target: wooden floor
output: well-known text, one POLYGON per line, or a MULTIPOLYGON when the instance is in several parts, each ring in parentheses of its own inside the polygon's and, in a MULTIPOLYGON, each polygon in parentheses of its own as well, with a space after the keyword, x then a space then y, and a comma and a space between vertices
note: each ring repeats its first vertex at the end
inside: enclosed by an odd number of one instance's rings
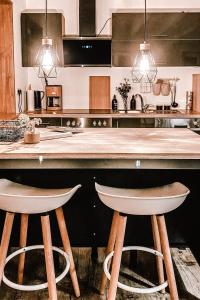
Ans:
MULTIPOLYGON (((90 248, 73 248, 74 257, 78 275, 81 292, 80 300, 106 300, 106 296, 100 296, 98 292, 102 270, 102 262, 104 258, 104 249, 100 248, 96 251, 94 251, 90 248)), ((123 263, 120 274, 120 281, 126 284, 138 286, 150 287, 157 283, 156 277, 152 279, 152 274, 156 275, 155 263, 149 254, 141 254, 137 257, 131 257, 129 253, 124 253, 123 259, 123 263), (134 259, 138 260, 136 265, 134 259), (135 272, 131 271, 134 269, 135 272)), ((24 284, 38 284, 46 281, 46 278, 44 264, 44 258, 42 252, 27 252, 26 261, 25 277, 24 284)), ((23 292, 14 290, 8 287, 3 283, 0 289, 0 300, 41 300, 48 299, 48 295, 47 290, 43 290, 35 292, 23 292)), ((122 290, 118 289, 117 297, 116 300, 135 299, 147 300, 170 299, 170 298, 167 292, 164 296, 160 293, 146 295, 134 294, 128 293, 122 290)), ((57 284, 58 296, 58 300, 72 300, 76 299, 73 294, 73 291, 69 276, 68 274, 61 282, 57 284)), ((17 258, 7 264, 5 275, 16 282, 17 264, 17 258)), ((178 287, 181 300, 193 300, 197 298, 191 296, 185 292, 183 287, 182 289, 180 285, 178 287)), ((59 270, 56 270, 57 275, 61 273, 63 263, 62 258, 59 258, 59 270)))

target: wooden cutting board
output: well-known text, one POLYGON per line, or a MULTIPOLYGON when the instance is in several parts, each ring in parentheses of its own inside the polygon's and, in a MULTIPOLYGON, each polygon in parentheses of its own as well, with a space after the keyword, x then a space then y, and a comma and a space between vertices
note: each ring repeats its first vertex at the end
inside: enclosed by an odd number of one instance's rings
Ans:
POLYGON ((200 74, 194 74, 192 75, 193 79, 192 83, 193 97, 193 110, 199 112, 200 110, 200 74))
POLYGON ((89 109, 110 109, 111 105, 110 100, 110 76, 90 76, 89 81, 89 109))

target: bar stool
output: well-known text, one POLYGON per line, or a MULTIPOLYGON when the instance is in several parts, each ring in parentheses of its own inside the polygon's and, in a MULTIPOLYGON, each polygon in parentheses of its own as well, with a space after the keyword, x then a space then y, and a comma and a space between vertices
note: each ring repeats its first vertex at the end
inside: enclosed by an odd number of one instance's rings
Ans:
POLYGON ((189 193, 189 189, 179 182, 176 182, 171 184, 159 187, 140 189, 125 189, 103 186, 95 183, 96 190, 102 202, 109 207, 114 210, 113 218, 107 249, 107 256, 104 262, 104 271, 101 283, 100 293, 104 294, 107 281, 107 277, 110 281, 110 284, 108 292, 108 300, 114 300, 116 297, 117 287, 121 288, 127 291, 135 293, 145 294, 162 291, 169 285, 170 295, 172 300, 178 300, 178 295, 170 250, 164 214, 173 210, 180 206, 184 201, 186 197, 189 193), (119 282, 118 281, 122 252, 128 250, 140 250, 152 253, 156 255, 157 266, 159 281, 159 286, 148 288, 137 288, 128 286, 119 282), (133 246, 127 247, 123 247, 127 219, 127 215, 146 215, 151 216, 155 250, 150 248, 133 246), (164 261, 167 276, 167 280, 165 283, 164 281, 163 259, 164 261), (109 272, 109 267, 112 256, 113 256, 112 268, 111 275, 109 272))
POLYGON ((53 189, 49 189, 37 188, 15 183, 6 179, 0 179, 0 209, 6 211, 6 215, 1 242, 0 253, 0 284, 3 278, 4 283, 11 287, 19 290, 28 291, 39 290, 48 287, 49 299, 52 300, 57 300, 56 283, 60 281, 67 273, 69 270, 76 298, 80 296, 80 291, 73 258, 68 234, 62 207, 74 194, 82 185, 78 185, 73 188, 53 189), (22 286, 25 260, 25 252, 36 249, 44 249, 47 278, 47 283, 36 285, 23 285, 22 286), (41 214, 42 233, 44 245, 39 245, 26 247, 28 223, 29 214, 41 214), (21 213, 20 244, 20 249, 11 254, 6 259, 15 213, 21 213), (49 211, 55 210, 64 250, 52 246, 49 211), (19 255, 18 278, 18 284, 14 283, 6 278, 4 271, 5 266, 15 255, 19 255), (66 266, 63 272, 55 279, 55 274, 52 249, 53 250, 63 255, 66 261, 66 266))

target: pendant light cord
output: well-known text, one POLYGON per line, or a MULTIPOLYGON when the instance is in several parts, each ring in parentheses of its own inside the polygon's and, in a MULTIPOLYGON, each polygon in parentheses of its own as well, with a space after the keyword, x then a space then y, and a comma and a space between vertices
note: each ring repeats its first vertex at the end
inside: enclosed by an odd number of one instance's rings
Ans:
MULTIPOLYGON (((47 15, 47 0, 46 0, 45 7, 45 29, 46 33, 45 31, 46 37, 48 36, 47 27, 48 16, 47 15)), ((146 1, 147 0, 145 0, 145 1, 146 1)))
POLYGON ((147 36, 147 29, 146 22, 147 24, 146 19, 146 0, 145 1, 145 6, 144 19, 144 42, 146 42, 147 36))

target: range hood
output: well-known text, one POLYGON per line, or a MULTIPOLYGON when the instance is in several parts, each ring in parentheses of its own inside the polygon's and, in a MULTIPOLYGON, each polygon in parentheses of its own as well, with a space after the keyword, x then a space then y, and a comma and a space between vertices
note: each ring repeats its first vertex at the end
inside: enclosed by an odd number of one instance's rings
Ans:
POLYGON ((79 0, 79 36, 89 37, 96 36, 96 0, 79 0))
POLYGON ((99 37, 66 37, 63 39, 64 61, 64 67, 71 66, 77 67, 96 66, 102 66, 107 67, 105 66, 111 67, 111 38, 103 37, 99 38, 99 37))
POLYGON ((64 66, 84 67, 89 66, 111 66, 111 37, 105 36, 96 36, 96 0, 79 0, 79 36, 67 36, 63 37, 64 64, 64 66))

